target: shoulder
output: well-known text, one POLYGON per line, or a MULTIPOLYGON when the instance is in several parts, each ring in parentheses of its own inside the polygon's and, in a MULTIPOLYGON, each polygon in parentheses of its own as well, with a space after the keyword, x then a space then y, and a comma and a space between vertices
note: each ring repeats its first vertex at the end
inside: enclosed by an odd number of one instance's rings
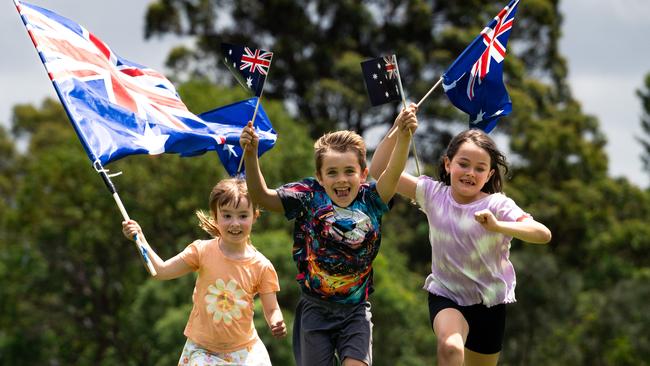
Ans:
POLYGON ((423 176, 417 177, 416 190, 416 201, 422 206, 424 206, 424 203, 431 200, 435 198, 438 194, 446 192, 448 190, 448 186, 442 182, 434 179, 428 176, 423 176))

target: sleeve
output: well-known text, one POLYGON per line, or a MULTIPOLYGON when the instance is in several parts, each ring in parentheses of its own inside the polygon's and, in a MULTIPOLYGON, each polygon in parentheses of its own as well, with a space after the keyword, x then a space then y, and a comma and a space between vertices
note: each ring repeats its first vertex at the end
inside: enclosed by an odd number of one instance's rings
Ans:
POLYGON ((284 208, 285 216, 288 220, 291 220, 301 216, 305 213, 307 205, 313 194, 313 179, 308 178, 299 182, 288 183, 276 189, 276 190, 284 208))
POLYGON ((439 188, 442 183, 434 180, 427 176, 419 176, 416 187, 416 201, 420 207, 421 210, 426 213, 430 210, 430 205, 433 201, 435 195, 439 188))
POLYGON ((262 270, 261 269, 260 279, 257 291, 260 294, 262 294, 280 291, 279 280, 276 272, 271 262, 267 258, 264 262, 262 270))
POLYGON ((195 271, 198 270, 200 262, 200 254, 202 246, 200 241, 197 240, 187 246, 180 254, 181 259, 189 266, 195 271))
POLYGON ((367 195, 367 202, 372 206, 374 211, 381 215, 382 215, 391 209, 393 205, 393 198, 388 203, 384 203, 379 194, 376 187, 376 182, 371 182, 367 187, 365 192, 367 195))
POLYGON ((494 196, 499 198, 496 200, 496 206, 493 211, 497 219, 501 221, 506 221, 513 222, 520 221, 526 218, 532 218, 532 216, 524 211, 511 199, 502 194, 497 194, 494 196))

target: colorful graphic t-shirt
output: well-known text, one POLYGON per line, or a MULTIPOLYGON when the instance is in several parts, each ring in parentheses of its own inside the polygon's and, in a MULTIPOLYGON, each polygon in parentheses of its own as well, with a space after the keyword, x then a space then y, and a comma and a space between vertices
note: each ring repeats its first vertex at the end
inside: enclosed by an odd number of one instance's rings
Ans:
POLYGON ((277 274, 271 262, 258 251, 254 257, 241 260, 230 259, 224 255, 219 246, 219 238, 211 240, 199 240, 188 245, 184 251, 179 254, 184 261, 198 273, 193 294, 193 307, 184 333, 189 339, 212 352, 232 352, 255 344, 258 338, 253 321, 254 295, 280 291, 277 274))
POLYGON ((491 194, 483 198, 468 204, 458 204, 451 195, 450 187, 423 175, 418 181, 416 191, 416 200, 427 217, 429 225, 429 236, 432 252, 431 274, 426 279, 424 288, 430 292, 451 299, 461 306, 473 305, 481 303, 489 307, 497 304, 514 302, 516 280, 514 268, 509 259, 510 242, 512 237, 486 230, 474 218, 474 213, 484 209, 490 210, 495 216, 497 220, 514 222, 531 217, 515 204, 513 200, 500 193, 491 194))
POLYGON ((314 178, 308 178, 302 181, 288 184, 276 189, 282 202, 286 217, 290 220, 295 218, 293 257, 299 272, 296 278, 305 293, 327 300, 345 304, 357 304, 363 302, 373 290, 372 285, 373 277, 372 262, 378 254, 381 239, 380 226, 382 215, 389 209, 377 192, 375 183, 363 183, 354 201, 346 209, 334 205, 322 186, 314 178))

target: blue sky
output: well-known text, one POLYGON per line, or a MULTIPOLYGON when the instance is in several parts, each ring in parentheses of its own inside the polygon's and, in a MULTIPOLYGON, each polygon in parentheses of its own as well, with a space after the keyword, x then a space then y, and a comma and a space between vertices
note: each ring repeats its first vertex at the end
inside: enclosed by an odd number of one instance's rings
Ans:
MULTIPOLYGON (((648 187, 650 182, 648 173, 643 172, 640 157, 642 150, 635 137, 643 136, 640 126, 641 106, 635 91, 640 88, 645 74, 650 72, 650 47, 646 38, 650 31, 650 0, 563 0, 560 7, 564 15, 563 37, 559 46, 569 63, 569 82, 575 96, 582 104, 584 112, 596 116, 600 122, 601 129, 608 138, 607 152, 609 156, 610 176, 624 176, 641 187, 648 187)), ((177 44, 180 40, 168 38, 144 41, 144 14, 148 0, 85 1, 71 0, 32 0, 31 2, 54 11, 83 25, 113 48, 116 53, 128 59, 164 72, 164 61, 171 46, 177 44), (119 23, 119 31, 114 27, 119 23)), ((11 115, 11 107, 18 103, 39 103, 46 97, 57 98, 12 2, 4 1, 0 3, 0 48, 5 53, 0 60, 0 123, 7 123, 11 115)))

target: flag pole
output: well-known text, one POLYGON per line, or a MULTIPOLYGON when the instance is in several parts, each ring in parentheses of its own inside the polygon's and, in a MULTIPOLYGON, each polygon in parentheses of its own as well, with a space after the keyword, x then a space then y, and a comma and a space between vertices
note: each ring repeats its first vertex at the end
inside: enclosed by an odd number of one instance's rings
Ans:
MULTIPOLYGON (((256 105, 255 107, 253 116, 251 120, 251 123, 254 127, 254 123, 258 110, 258 108, 260 104, 260 100, 262 96, 263 92, 263 88, 260 94, 260 95, 257 99, 256 105)), ((240 174, 244 159, 244 156, 246 152, 246 146, 245 144, 242 154, 242 156, 239 163, 237 171, 237 174, 240 174)))
MULTIPOLYGON (((260 94, 257 100, 253 116, 251 120, 252 125, 254 126, 254 122, 258 111, 258 106, 259 108, 261 98, 263 94, 266 78, 265 76, 264 81, 260 94)), ((241 171, 242 165, 244 160, 244 156, 246 152, 246 146, 245 146, 242 153, 242 157, 241 158, 238 166, 237 173, 239 175, 241 171)), ((270 63, 269 65, 269 73, 270 71, 270 63)), ((267 75, 268 77, 268 72, 267 75)))
MULTIPOLYGON (((93 168, 99 173, 104 183, 109 191, 112 195, 125 221, 131 220, 118 194, 116 189, 109 176, 106 169, 104 169, 98 159, 93 164, 93 168)), ((153 266, 149 256, 149 252, 150 248, 146 242, 143 242, 136 234, 135 239, 135 243, 145 266, 151 276, 156 276, 157 272, 153 266)))
MULTIPOLYGON (((393 54, 392 56, 396 71, 397 75, 398 84, 401 97, 402 97, 403 109, 407 108, 405 96, 403 90, 399 69, 396 57, 397 56, 393 54)), ((421 174, 419 162, 415 142, 412 133, 409 129, 409 134, 411 138, 411 142, 414 156, 416 164, 417 175, 420 176, 421 174)))
POLYGON ((425 99, 433 92, 435 88, 439 86, 443 79, 441 76, 440 78, 437 82, 421 99, 417 104, 418 108, 425 99))

